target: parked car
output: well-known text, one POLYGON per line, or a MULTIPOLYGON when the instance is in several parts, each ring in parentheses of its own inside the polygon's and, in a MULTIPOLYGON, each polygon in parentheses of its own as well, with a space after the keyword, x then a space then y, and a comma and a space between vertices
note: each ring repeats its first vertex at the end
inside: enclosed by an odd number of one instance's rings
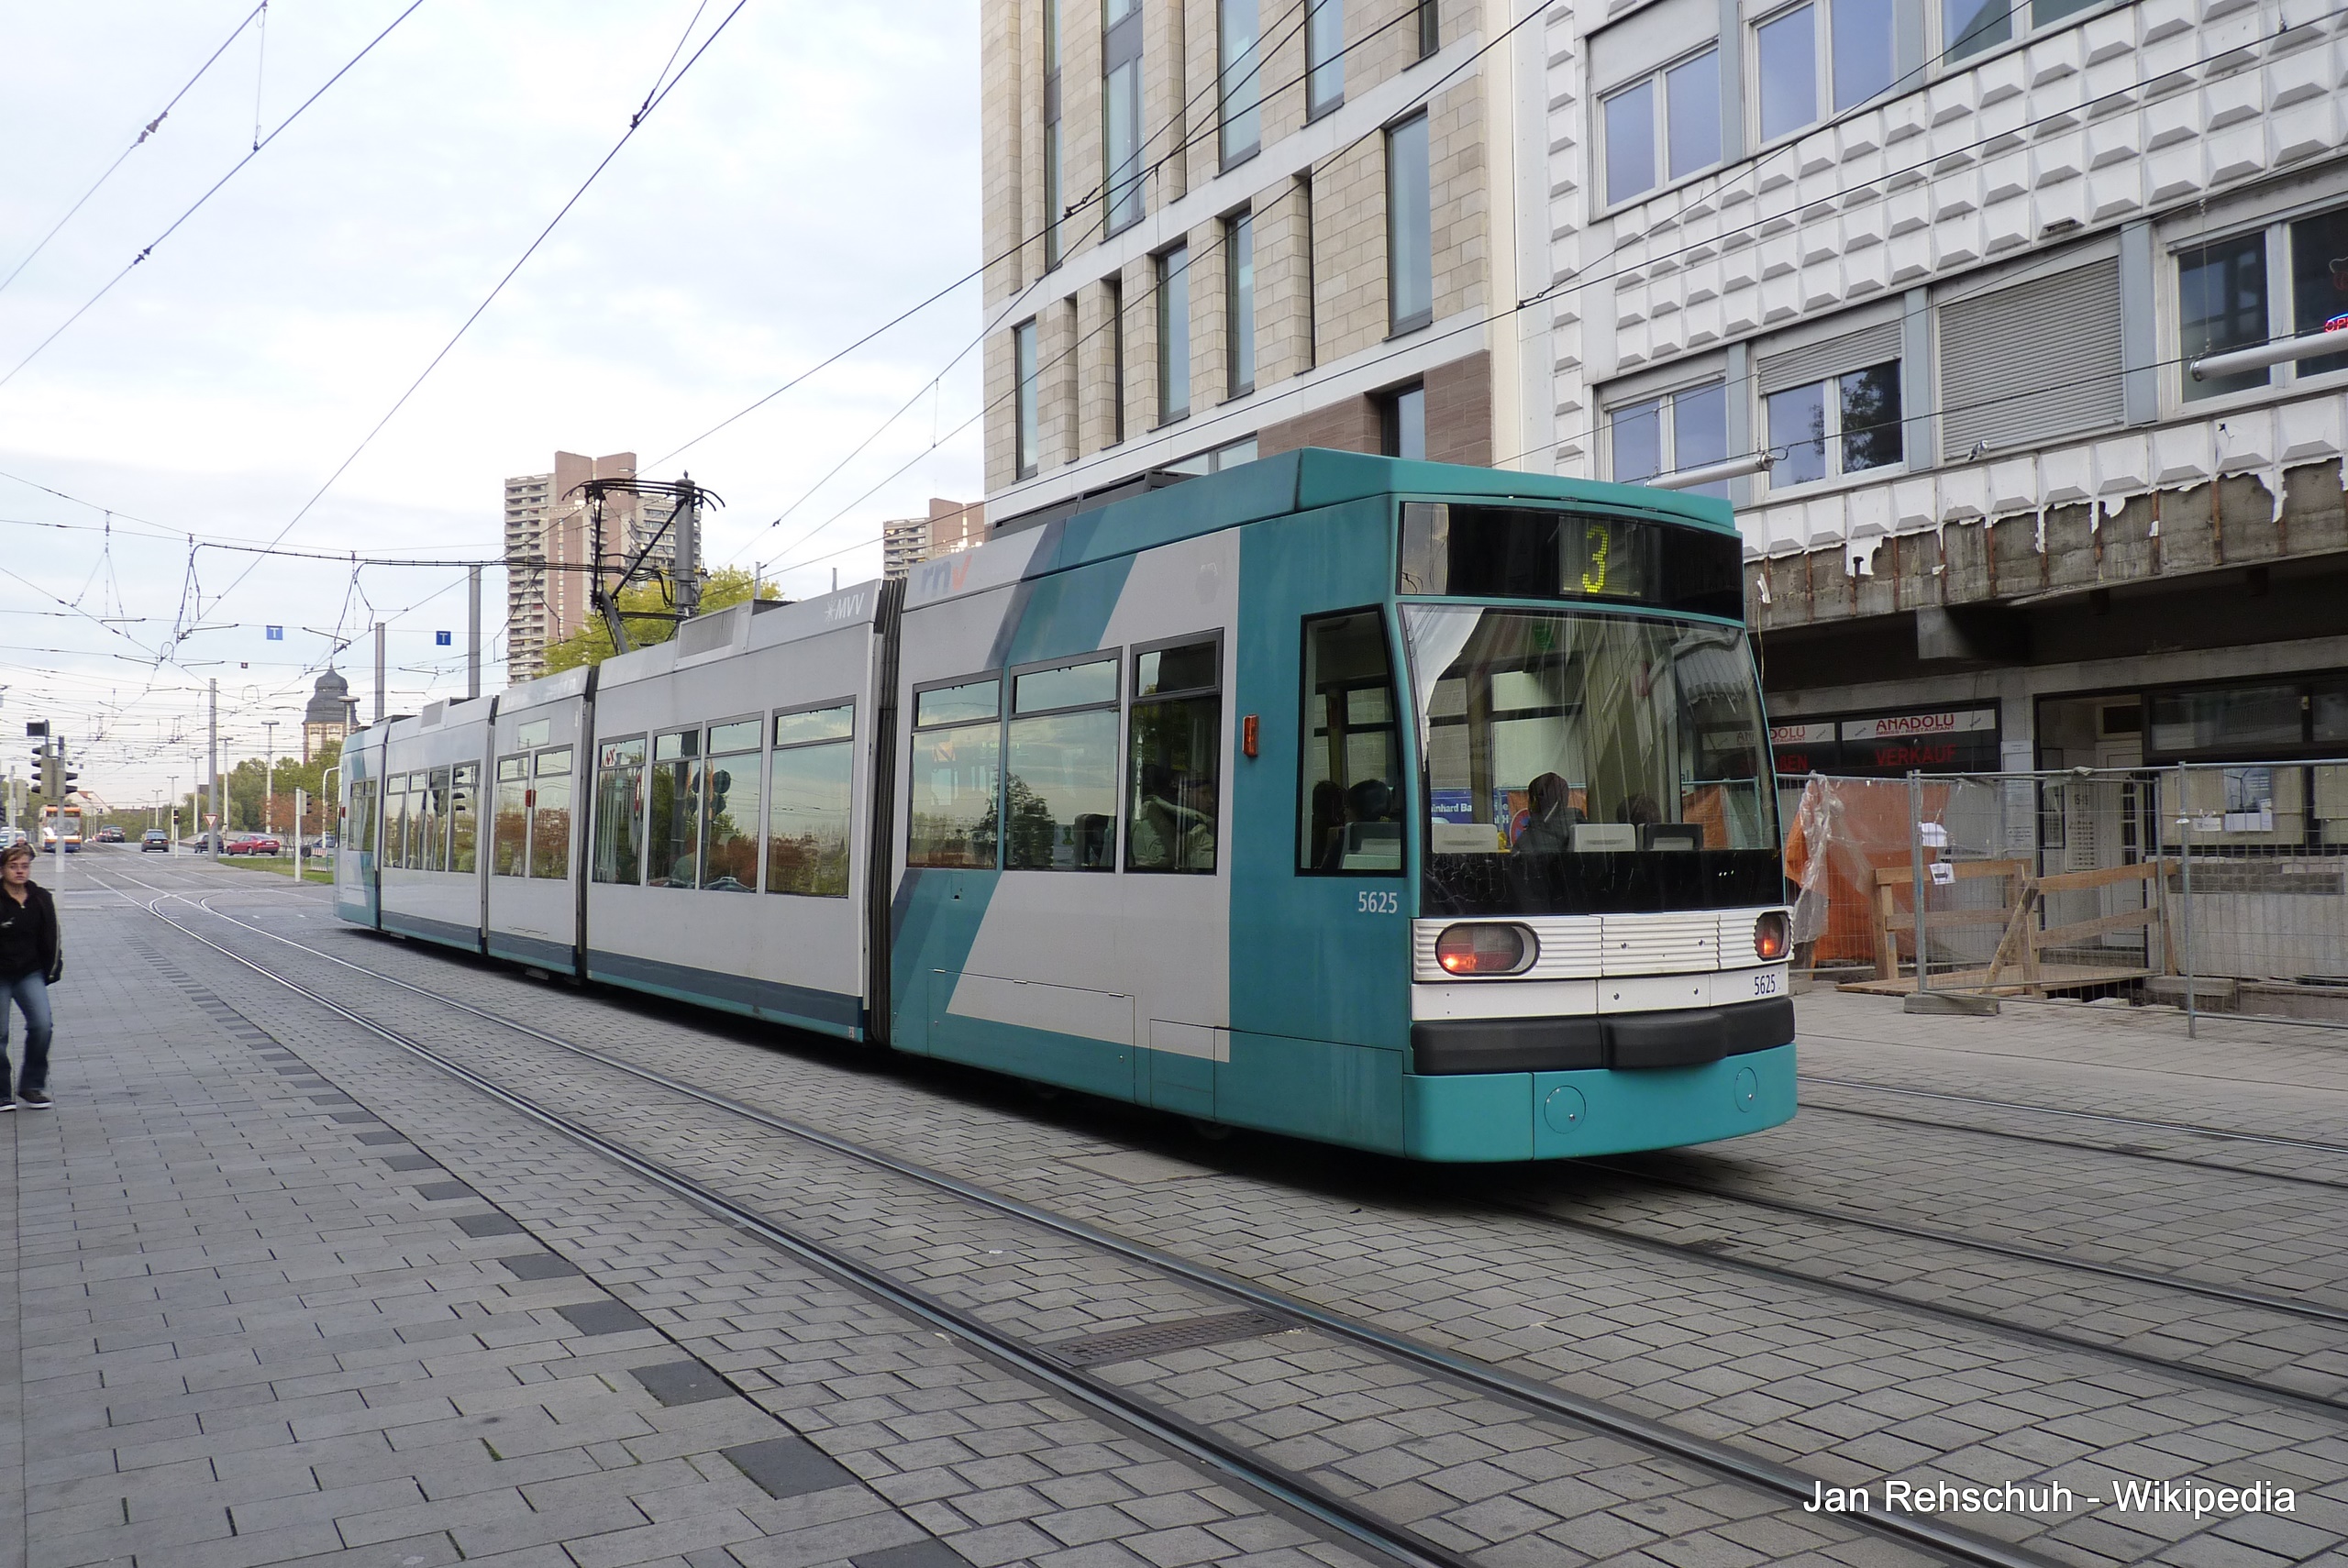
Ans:
POLYGON ((159 850, 168 854, 172 850, 169 832, 161 828, 150 828, 141 836, 141 853, 159 850))
POLYGON ((245 834, 245 846, 243 852, 249 855, 261 855, 275 856, 282 853, 282 844, 277 837, 267 834, 245 834))
POLYGON ((233 833, 225 836, 220 842, 220 852, 225 856, 235 856, 251 854, 250 845, 254 835, 242 833, 233 833))

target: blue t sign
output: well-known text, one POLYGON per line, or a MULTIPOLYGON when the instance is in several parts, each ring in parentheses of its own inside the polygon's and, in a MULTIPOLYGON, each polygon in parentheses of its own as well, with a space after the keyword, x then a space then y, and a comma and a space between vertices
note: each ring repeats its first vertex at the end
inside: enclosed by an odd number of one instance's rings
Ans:
POLYGON ((283 640, 283 629, 282 625, 267 625, 265 629, 266 640, 278 641, 283 640))
POLYGON ((435 644, 438 646, 451 646, 452 638, 452 633, 443 630, 435 632, 435 644))

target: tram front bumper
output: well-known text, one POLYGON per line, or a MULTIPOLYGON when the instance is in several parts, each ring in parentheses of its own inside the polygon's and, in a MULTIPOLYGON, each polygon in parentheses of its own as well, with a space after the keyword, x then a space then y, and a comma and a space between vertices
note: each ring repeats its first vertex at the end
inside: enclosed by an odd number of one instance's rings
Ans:
POLYGON ((1406 1074, 1403 1078, 1404 1151, 1410 1157, 1450 1163, 1579 1157, 1700 1143, 1758 1132, 1791 1120, 1796 1109, 1795 1044, 1790 1043, 1687 1066, 1479 1073, 1406 1074))

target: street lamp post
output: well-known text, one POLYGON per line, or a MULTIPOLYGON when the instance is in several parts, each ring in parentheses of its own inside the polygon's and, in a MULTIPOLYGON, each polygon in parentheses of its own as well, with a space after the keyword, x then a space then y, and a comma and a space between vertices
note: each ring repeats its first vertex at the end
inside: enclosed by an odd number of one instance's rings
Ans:
POLYGON ((273 811, 273 732, 279 721, 261 721, 265 733, 265 798, 263 832, 274 834, 273 811))

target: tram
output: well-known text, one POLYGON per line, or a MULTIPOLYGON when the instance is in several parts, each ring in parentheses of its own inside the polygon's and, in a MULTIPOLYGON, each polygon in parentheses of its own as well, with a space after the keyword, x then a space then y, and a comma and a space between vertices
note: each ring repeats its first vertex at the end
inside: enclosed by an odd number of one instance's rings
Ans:
POLYGON ((1716 1141, 1785 1122, 1796 1109, 1787 920, 1765 715, 1743 618, 1741 543, 1725 502, 1626 486, 1306 449, 1002 530, 980 547, 795 604, 745 603, 685 623, 671 642, 361 730, 346 744, 336 903, 342 920, 573 977, 1232 1124, 1438 1162, 1567 1157, 1716 1141))

